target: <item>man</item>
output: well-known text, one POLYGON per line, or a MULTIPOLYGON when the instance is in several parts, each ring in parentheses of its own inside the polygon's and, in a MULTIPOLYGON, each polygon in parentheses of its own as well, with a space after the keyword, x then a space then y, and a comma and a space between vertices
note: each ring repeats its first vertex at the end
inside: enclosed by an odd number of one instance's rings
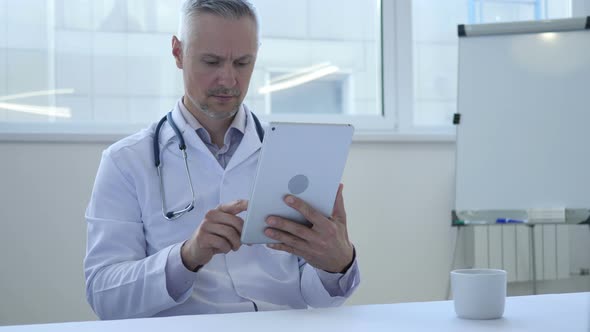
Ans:
POLYGON ((247 201, 252 186, 261 143, 252 114, 242 103, 247 91, 258 50, 258 19, 247 0, 188 0, 182 7, 180 36, 172 38, 172 51, 177 67, 183 71, 185 92, 158 133, 154 125, 114 144, 104 151, 86 216, 88 231, 87 255, 84 262, 87 300, 101 319, 108 319, 336 306, 342 304, 359 284, 359 274, 354 249, 348 237, 341 184, 332 216, 324 216, 314 210, 305 202, 292 196, 285 197, 285 203, 302 213, 314 226, 309 228, 278 217, 269 217, 266 234, 282 243, 268 246, 261 245, 241 246, 240 238, 247 201), (191 199, 190 182, 195 194, 195 208, 170 221, 164 216, 173 217, 172 211, 182 210, 191 199), (175 123, 186 143, 187 171, 178 138, 170 123, 175 123), (161 173, 156 168, 154 162, 155 154, 161 158, 161 173), (154 140, 160 151, 154 153, 154 140))

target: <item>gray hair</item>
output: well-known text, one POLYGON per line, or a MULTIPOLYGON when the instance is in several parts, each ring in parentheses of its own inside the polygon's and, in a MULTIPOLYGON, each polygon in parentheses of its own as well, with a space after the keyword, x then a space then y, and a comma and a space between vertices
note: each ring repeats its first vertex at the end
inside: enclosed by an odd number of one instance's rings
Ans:
POLYGON ((178 33, 178 37, 183 43, 183 49, 185 49, 184 45, 188 39, 189 26, 191 22, 191 19, 193 19, 200 14, 210 14, 229 19, 239 19, 243 17, 250 17, 254 21, 258 35, 259 28, 258 17, 255 9, 251 3, 247 0, 185 0, 181 7, 180 20, 178 33))

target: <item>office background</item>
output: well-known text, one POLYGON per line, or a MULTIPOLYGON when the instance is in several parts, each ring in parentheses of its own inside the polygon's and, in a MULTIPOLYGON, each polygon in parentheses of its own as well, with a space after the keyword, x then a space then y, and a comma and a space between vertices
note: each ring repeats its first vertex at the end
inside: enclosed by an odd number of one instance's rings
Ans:
MULTIPOLYGON (((347 304, 386 303, 412 301, 441 300, 445 298, 456 230, 450 227, 450 213, 454 201, 455 152, 453 135, 427 130, 444 126, 453 112, 456 78, 453 65, 456 55, 453 42, 431 42, 418 41, 414 43, 416 57, 422 53, 422 60, 416 60, 413 78, 415 91, 413 125, 417 125, 417 133, 364 134, 355 138, 343 178, 351 238, 358 248, 363 284, 347 304)), ((0 220, 4 229, 0 233, 1 270, 0 285, 0 324, 38 323, 96 319, 85 301, 82 262, 85 246, 86 226, 83 216, 90 194, 101 153, 111 142, 107 136, 75 140, 64 137, 57 139, 49 134, 22 136, 20 141, 11 140, 7 135, 0 135, 3 139, 0 143, 0 203, 0 220)), ((7 51, 1 52, 0 67, 14 69, 16 63, 34 73, 28 79, 38 83, 37 75, 45 75, 46 68, 37 66, 33 50, 21 51, 14 57, 9 59, 7 51)), ((84 96, 71 96, 76 101, 68 105, 72 112, 90 109, 91 105, 120 106, 112 108, 114 115, 131 109, 126 101, 118 104, 112 100, 102 104, 86 101, 84 96)), ((590 1, 557 1, 557 17, 567 16, 568 11, 590 14, 590 1)), ((461 23, 477 18, 479 1, 466 1, 455 4, 462 14, 454 17, 461 23)), ((540 290, 546 292, 583 289, 585 282, 573 286, 565 280, 542 283, 540 290)), ((424 19, 435 17, 438 10, 452 11, 447 5, 436 8, 438 1, 414 1, 414 10, 429 8, 424 19)), ((375 99, 374 106, 355 107, 372 111, 378 116, 379 84, 368 82, 365 86, 375 85, 363 93, 375 99)), ((158 98, 151 118, 155 119, 170 106, 175 98, 158 98)), ((537 1, 523 1, 522 12, 526 19, 535 19, 537 1)), ((18 93, 7 89, 16 85, 8 79, 9 72, 3 71, 0 76, 2 95, 18 93)), ((585 246, 590 241, 571 230, 581 252, 590 252, 585 246)), ((1 0, 0 15, 7 15, 10 4, 7 0, 1 0)), ((27 116, 16 119, 1 118, 3 125, 13 120, 22 124, 31 119, 27 116)), ((174 96, 180 86, 174 85, 170 93, 174 96)), ((69 77, 85 77, 73 71, 69 77)), ((6 38, 7 28, 5 23, 1 30, 6 38)), ((404 110, 399 110, 400 121, 404 119, 404 110)), ((118 65, 116 60, 104 66, 118 65)), ((347 63, 357 58, 339 60, 347 63)), ((526 292, 526 284, 519 292, 526 292)))

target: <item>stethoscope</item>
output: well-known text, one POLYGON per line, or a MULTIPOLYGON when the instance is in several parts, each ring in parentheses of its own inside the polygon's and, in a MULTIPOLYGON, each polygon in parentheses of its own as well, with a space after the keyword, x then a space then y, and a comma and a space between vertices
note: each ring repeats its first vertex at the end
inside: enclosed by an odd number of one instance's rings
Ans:
MULTIPOLYGON (((195 203, 195 195, 187 158, 186 145, 182 134, 175 123, 172 117, 172 112, 168 112, 158 123, 155 131, 153 143, 154 158, 160 185, 160 193, 162 204, 162 213, 166 220, 174 220, 193 210, 195 203), (160 156, 159 137, 160 131, 162 126, 166 121, 169 123, 179 141, 179 149, 181 150, 183 157, 190 190, 193 199, 181 210, 167 212, 166 207, 166 203, 164 191, 163 177, 161 175, 161 167, 160 156)), ((264 131, 260 122, 254 113, 250 112, 253 118, 258 136, 262 143, 264 136, 264 131)))

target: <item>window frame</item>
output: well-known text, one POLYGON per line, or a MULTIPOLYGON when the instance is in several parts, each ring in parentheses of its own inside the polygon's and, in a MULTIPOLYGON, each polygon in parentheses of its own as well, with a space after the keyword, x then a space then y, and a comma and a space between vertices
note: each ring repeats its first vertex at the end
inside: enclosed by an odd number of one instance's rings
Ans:
POLYGON ((383 37, 383 81, 384 91, 394 91, 390 94, 384 93, 384 113, 394 113, 396 118, 393 132, 381 133, 393 137, 389 138, 380 135, 380 139, 391 140, 442 141, 452 141, 455 137, 455 128, 450 124, 446 126, 430 126, 420 127, 414 126, 414 88, 413 55, 412 6, 411 1, 383 1, 382 15, 383 37))

